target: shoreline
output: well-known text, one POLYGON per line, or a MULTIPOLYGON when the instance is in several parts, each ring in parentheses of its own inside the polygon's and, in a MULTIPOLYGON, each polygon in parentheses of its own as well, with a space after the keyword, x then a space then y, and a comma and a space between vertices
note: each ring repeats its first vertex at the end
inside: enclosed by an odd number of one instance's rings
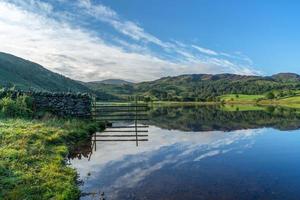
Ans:
MULTIPOLYGON (((149 107, 164 106, 214 106, 233 105, 243 105, 262 106, 266 107, 269 106, 273 106, 278 107, 276 106, 282 107, 295 108, 299 108, 300 110, 300 102, 291 102, 293 103, 283 101, 281 100, 262 100, 260 101, 235 101, 215 102, 191 102, 171 101, 163 101, 145 102, 141 102, 148 104, 149 107)), ((114 103, 116 102, 112 102, 110 103, 114 103)))

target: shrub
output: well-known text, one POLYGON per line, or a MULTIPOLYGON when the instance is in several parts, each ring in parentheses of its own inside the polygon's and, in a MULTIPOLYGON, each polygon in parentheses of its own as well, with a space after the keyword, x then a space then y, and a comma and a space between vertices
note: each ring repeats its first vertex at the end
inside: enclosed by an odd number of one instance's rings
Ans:
POLYGON ((267 92, 266 98, 269 99, 274 99, 275 97, 274 93, 273 92, 269 92, 268 94, 267 92))
POLYGON ((32 115, 32 102, 31 98, 25 95, 19 95, 21 96, 17 96, 14 100, 13 98, 9 96, 5 97, 0 100, 0 110, 2 115, 9 117, 28 117, 32 115))

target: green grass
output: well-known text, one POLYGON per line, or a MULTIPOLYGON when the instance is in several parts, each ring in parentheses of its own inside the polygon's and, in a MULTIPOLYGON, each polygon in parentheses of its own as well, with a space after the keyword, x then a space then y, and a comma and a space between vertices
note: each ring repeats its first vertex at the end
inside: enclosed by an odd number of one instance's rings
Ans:
POLYGON ((76 183, 77 179, 77 174, 75 170, 67 166, 65 160, 69 147, 79 140, 83 139, 103 126, 98 123, 87 121, 75 120, 42 120, 8 119, 0 119, 0 199, 8 199, 13 200, 26 199, 30 200, 41 199, 66 199, 70 200, 79 198, 80 192, 76 183))
POLYGON ((237 94, 239 95, 233 94, 227 94, 229 95, 224 95, 220 97, 220 98, 226 102, 236 102, 234 101, 239 102, 254 102, 258 99, 263 98, 266 96, 264 95, 251 95, 237 94))
MULTIPOLYGON (((287 107, 294 108, 300 108, 300 95, 299 91, 292 91, 298 96, 286 97, 276 98, 271 100, 265 99, 263 99, 266 96, 264 95, 245 95, 239 94, 238 97, 234 94, 226 95, 221 96, 221 100, 225 101, 225 104, 238 104, 240 107, 240 104, 249 104, 268 105, 274 105, 287 107), (258 99, 262 99, 264 100, 257 101, 258 99)), ((274 94, 278 94, 279 93, 275 91, 274 94)), ((229 109, 231 110, 235 109, 234 107, 232 108, 229 109)))
POLYGON ((295 96, 293 97, 283 98, 278 101, 284 102, 291 103, 299 103, 300 105, 300 96, 295 96))

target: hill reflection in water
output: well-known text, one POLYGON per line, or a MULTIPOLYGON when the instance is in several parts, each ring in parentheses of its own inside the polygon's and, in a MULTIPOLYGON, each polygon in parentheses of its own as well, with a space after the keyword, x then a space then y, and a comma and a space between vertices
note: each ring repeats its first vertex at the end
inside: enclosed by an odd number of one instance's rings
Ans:
MULTIPOLYGON (((254 109, 247 110, 241 111, 227 111, 221 106, 187 106, 185 107, 160 107, 152 109, 149 113, 150 124, 163 128, 186 131, 212 131, 216 130, 223 131, 228 131, 246 129, 250 129, 268 127, 283 130, 294 130, 300 128, 300 110, 278 107, 253 107, 254 109)), ((234 110, 239 110, 239 107, 234 106, 234 110)))

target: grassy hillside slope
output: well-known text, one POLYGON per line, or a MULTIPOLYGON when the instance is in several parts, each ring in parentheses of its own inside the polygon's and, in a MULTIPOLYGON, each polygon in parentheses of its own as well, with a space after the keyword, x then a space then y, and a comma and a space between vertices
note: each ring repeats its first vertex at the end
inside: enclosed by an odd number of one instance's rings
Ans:
POLYGON ((60 91, 65 92, 69 91, 80 92, 89 92, 90 89, 76 81, 59 74, 50 71, 46 69, 40 65, 9 54, 4 53, 0 53, 0 85, 5 86, 14 85, 18 88, 23 89, 32 89, 52 91, 58 92, 60 91))
POLYGON ((119 99, 114 96, 101 91, 97 91, 93 90, 85 85, 81 82, 68 78, 62 75, 58 74, 46 69, 42 66, 33 62, 17 57, 13 55, 0 52, 0 87, 10 87, 14 86, 16 89, 25 90, 49 91, 52 92, 73 92, 90 93, 96 95, 100 99, 104 100, 108 100, 119 99))

